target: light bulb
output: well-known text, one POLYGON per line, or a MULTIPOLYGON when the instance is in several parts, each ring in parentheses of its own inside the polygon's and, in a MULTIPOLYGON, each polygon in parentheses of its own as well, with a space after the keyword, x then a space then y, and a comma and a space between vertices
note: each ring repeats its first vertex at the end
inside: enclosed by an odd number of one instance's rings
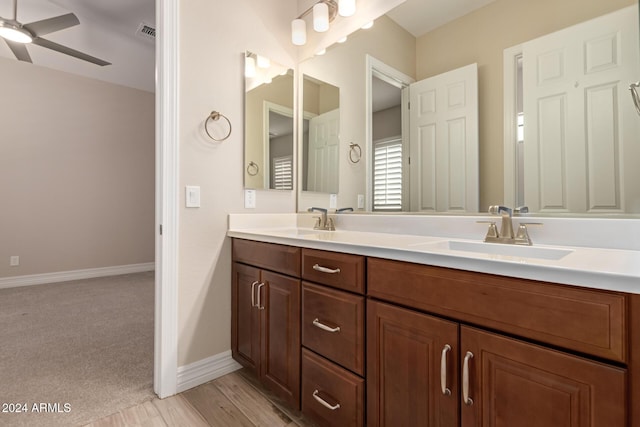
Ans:
POLYGON ((296 19, 292 21, 292 44, 300 46, 306 44, 307 39, 306 26, 306 22, 302 19, 296 19))
POLYGON ((374 24, 374 21, 371 21, 369 22, 360 28, 363 29, 364 29, 364 30, 372 28, 374 24))
POLYGON ((257 66, 264 69, 269 68, 271 64, 269 58, 259 55, 257 55, 257 66))
POLYGON ((340 16, 347 17, 354 15, 356 11, 356 0, 339 0, 338 8, 338 12, 340 16))
POLYGON ((317 3, 313 8, 313 27, 316 32, 326 32, 329 28, 329 9, 327 3, 317 3))
POLYGON ((245 59, 245 77, 250 78, 254 78, 256 75, 256 62, 254 58, 248 55, 245 59))
POLYGON ((348 39, 348 37, 346 36, 342 38, 338 40, 337 39, 337 43, 341 43, 339 44, 345 43, 348 39))
POLYGON ((326 54, 326 49, 322 49, 318 51, 314 54, 317 56, 321 56, 325 54, 326 54))

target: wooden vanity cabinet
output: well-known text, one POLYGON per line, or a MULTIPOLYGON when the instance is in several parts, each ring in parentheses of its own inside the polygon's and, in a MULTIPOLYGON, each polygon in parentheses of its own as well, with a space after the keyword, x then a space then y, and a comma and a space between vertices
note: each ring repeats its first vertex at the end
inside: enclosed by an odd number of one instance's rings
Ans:
MULTIPOLYGON (((237 239, 234 243, 234 260, 243 260, 232 264, 232 357, 252 372, 276 395, 296 409, 300 410, 300 317, 301 279, 243 263, 252 261, 248 259, 256 250, 255 242, 242 241, 236 246, 237 239)), ((299 272, 299 248, 296 252, 285 246, 264 244, 257 245, 263 251, 268 251, 255 257, 257 264, 277 271, 281 269, 295 273, 296 258, 299 272), (282 266, 278 265, 280 259, 287 259, 289 264, 282 266)))
POLYGON ((595 291, 513 279, 511 289, 496 293, 495 287, 506 286, 507 278, 369 258, 368 263, 368 294, 396 303, 391 304, 370 299, 367 303, 367 417, 369 426, 396 426, 415 420, 411 425, 438 426, 598 427, 625 427, 628 421, 627 369, 506 335, 516 329, 524 337, 535 339, 545 334, 552 337, 547 341, 564 343, 567 348, 590 349, 593 357, 605 353, 612 359, 626 360, 625 333, 627 329, 625 295, 595 291), (421 311, 427 306, 453 320, 447 320, 421 311), (475 320, 475 326, 457 322, 465 318, 475 320), (504 306, 508 302, 521 312, 512 315, 513 307, 504 306), (564 318, 565 324, 553 323, 564 318))
POLYGON ((478 329, 385 303, 369 300, 367 305, 368 327, 367 412, 368 426, 393 426, 404 425, 427 426, 514 426, 523 427, 626 426, 626 370, 478 329))

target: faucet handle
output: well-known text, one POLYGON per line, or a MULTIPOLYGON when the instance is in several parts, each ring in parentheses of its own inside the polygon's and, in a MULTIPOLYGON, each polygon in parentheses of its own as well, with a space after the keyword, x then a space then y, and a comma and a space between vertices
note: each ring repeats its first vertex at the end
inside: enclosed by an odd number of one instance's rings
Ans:
POLYGON ((315 224, 313 228, 314 230, 318 230, 322 228, 321 224, 322 218, 319 216, 316 216, 312 217, 316 220, 315 224))
POLYGON ((513 212, 515 214, 520 214, 529 213, 529 208, 526 206, 522 206, 515 208, 513 212))
POLYGON ((524 245, 532 245, 532 242, 528 233, 527 225, 538 225, 542 227, 543 223, 539 223, 531 222, 527 223, 522 221, 519 225, 514 241, 515 244, 524 245))
POLYGON ((328 219, 327 217, 327 222, 325 226, 325 230, 331 231, 335 231, 335 228, 334 219, 329 217, 328 219))
POLYGON ((499 238, 499 235, 497 227, 495 221, 475 221, 478 223, 489 224, 489 227, 486 235, 484 241, 486 241, 499 238))

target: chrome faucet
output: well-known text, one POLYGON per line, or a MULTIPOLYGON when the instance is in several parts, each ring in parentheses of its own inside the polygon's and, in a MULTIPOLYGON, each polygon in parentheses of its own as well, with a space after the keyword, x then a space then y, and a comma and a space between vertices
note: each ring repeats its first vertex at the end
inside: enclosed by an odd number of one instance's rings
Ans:
POLYGON ((519 224, 518 231, 515 235, 514 233, 512 220, 513 214, 529 213, 528 207, 524 206, 514 209, 499 205, 489 206, 488 212, 493 215, 501 215, 501 224, 500 231, 498 232, 495 221, 477 221, 483 223, 489 223, 489 229, 484 240, 485 242, 524 245, 533 245, 528 234, 527 225, 542 225, 541 223, 523 222, 519 224))
POLYGON ((316 224, 314 225, 314 229, 319 230, 323 230, 334 231, 335 229, 333 218, 328 218, 327 213, 327 209, 323 208, 313 207, 308 208, 308 212, 320 212, 321 216, 315 217, 317 220, 316 224))

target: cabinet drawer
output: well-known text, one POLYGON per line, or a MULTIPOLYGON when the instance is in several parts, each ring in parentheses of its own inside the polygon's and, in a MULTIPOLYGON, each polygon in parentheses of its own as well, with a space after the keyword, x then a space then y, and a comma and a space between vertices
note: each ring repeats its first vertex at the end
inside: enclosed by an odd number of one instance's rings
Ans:
POLYGON ((624 294, 547 283, 408 263, 369 258, 368 263, 368 295, 430 312, 452 317, 462 321, 514 334, 546 343, 616 361, 627 362, 628 350, 625 345, 627 328, 626 299, 624 294))
POLYGON ((302 275, 303 279, 358 293, 364 293, 364 280, 365 264, 363 256, 331 252, 309 249, 302 249, 302 275))
POLYGON ((276 244, 252 241, 240 239, 233 239, 233 246, 232 253, 234 261, 252 265, 296 277, 300 277, 300 248, 276 244))
POLYGON ((360 375, 364 375, 364 297, 333 289, 304 282, 303 287, 302 341, 303 345, 360 375))
POLYGON ((302 411, 304 415, 317 422, 319 426, 355 427, 364 425, 364 380, 348 371, 332 363, 308 350, 302 349, 302 411))

